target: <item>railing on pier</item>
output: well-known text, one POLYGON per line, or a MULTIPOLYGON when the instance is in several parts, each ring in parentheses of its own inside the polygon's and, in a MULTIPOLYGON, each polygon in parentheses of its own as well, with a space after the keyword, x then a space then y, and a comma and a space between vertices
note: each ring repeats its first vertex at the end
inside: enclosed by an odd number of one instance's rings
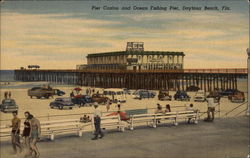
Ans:
POLYGON ((239 74, 247 74, 247 68, 229 68, 231 69, 225 68, 224 69, 222 68, 218 69, 184 69, 184 73, 215 73, 219 74, 221 73, 226 74, 224 73, 239 74))
POLYGON ((161 69, 155 70, 127 70, 111 69, 107 70, 101 69, 103 70, 95 69, 84 69, 80 70, 76 69, 21 69, 17 69, 14 71, 25 71, 30 72, 34 71, 49 72, 72 72, 95 73, 206 73, 225 74, 247 74, 247 68, 220 68, 218 69, 165 69, 159 70, 161 69))
MULTIPOLYGON (((244 105, 248 103, 249 102, 245 102, 241 104, 227 112, 225 114, 223 117, 226 117, 231 113, 238 109, 244 105)), ((247 108, 245 109, 244 110, 240 112, 233 116, 238 116, 239 115, 247 110, 247 108)))

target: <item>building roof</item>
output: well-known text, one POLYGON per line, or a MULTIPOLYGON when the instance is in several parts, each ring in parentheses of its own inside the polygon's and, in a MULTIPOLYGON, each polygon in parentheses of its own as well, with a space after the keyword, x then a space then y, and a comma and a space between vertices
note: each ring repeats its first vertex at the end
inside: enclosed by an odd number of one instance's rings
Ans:
POLYGON ((112 56, 119 55, 179 55, 184 56, 186 55, 182 52, 178 52, 166 51, 132 51, 134 52, 130 51, 116 51, 118 52, 113 52, 99 53, 89 54, 88 53, 87 58, 96 57, 112 56))

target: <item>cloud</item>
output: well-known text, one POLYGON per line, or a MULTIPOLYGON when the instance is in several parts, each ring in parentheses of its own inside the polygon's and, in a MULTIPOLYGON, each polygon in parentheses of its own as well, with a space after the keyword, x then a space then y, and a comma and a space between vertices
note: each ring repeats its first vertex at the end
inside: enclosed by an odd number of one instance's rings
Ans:
POLYGON ((85 56, 89 53, 116 51, 125 50, 125 45, 127 41, 143 41, 145 44, 145 50, 166 51, 182 51, 186 53, 185 64, 187 68, 228 67, 234 66, 242 67, 246 67, 245 50, 248 46, 249 41, 248 32, 248 19, 243 15, 239 13, 230 13, 226 14, 222 13, 191 13, 187 15, 183 13, 166 13, 168 12, 126 14, 124 13, 118 14, 94 16, 84 13, 70 13, 64 14, 60 13, 46 14, 33 14, 12 12, 8 11, 1 14, 1 37, 2 69, 10 69, 31 64, 38 64, 45 68, 74 68, 76 64, 86 63, 85 56), (206 62, 208 64, 201 64, 206 62))

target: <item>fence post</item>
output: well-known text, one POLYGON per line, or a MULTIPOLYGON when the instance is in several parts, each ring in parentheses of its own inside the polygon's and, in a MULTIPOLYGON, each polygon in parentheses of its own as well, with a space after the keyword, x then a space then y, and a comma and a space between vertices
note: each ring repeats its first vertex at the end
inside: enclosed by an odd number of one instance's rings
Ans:
POLYGON ((220 103, 218 104, 219 108, 219 118, 221 116, 221 112, 220 103))

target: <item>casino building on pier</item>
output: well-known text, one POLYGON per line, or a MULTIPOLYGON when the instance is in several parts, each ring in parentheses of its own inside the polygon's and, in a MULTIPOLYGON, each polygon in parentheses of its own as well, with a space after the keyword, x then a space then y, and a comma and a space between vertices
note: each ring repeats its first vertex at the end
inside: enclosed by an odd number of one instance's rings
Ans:
POLYGON ((108 70, 113 69, 128 70, 148 70, 171 69, 183 69, 184 58, 185 54, 183 52, 161 51, 144 51, 144 43, 142 42, 127 42, 126 50, 124 51, 110 52, 102 53, 88 54, 87 57, 87 65, 77 65, 77 69, 83 69, 108 70))

